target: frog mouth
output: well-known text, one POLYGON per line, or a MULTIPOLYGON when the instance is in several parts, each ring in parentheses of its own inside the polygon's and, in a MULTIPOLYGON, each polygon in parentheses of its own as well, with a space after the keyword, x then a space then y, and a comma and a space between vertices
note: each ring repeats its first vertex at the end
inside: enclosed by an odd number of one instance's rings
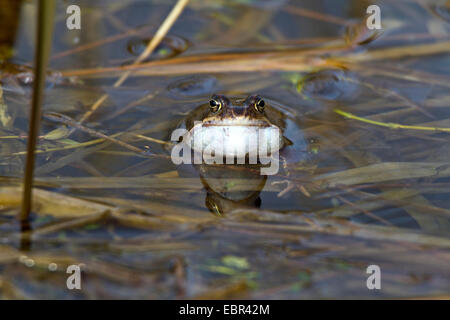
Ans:
POLYGON ((271 127, 272 125, 266 121, 260 120, 253 120, 247 119, 243 118, 245 119, 221 119, 220 121, 214 120, 203 121, 202 125, 200 126, 207 127, 259 127, 263 128, 267 127, 271 127))
POLYGON ((228 123, 221 122, 219 123, 201 123, 193 127, 188 133, 185 140, 190 147, 196 151, 201 152, 207 148, 219 149, 223 149, 224 155, 232 155, 235 149, 240 150, 245 153, 252 149, 258 149, 258 146, 265 146, 273 150, 279 150, 283 145, 282 134, 279 128, 266 122, 260 121, 242 124, 235 121, 228 123))
POLYGON ((265 123, 232 123, 228 124, 220 123, 206 123, 201 126, 206 127, 260 127, 262 128, 269 127, 272 125, 265 123))

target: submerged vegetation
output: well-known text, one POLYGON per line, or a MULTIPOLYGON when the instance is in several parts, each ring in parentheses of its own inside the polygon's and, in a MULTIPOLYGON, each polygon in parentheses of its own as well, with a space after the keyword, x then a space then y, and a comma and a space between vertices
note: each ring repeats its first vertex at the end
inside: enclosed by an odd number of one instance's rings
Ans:
POLYGON ((110 298, 210 298, 448 298, 450 294, 450 98, 450 2, 443 0, 368 1, 354 0, 293 1, 277 0, 151 1, 128 0, 122 1, 74 1, 81 9, 81 30, 66 28, 66 3, 58 1, 54 12, 53 41, 43 90, 42 119, 37 141, 31 215, 20 215, 27 148, 33 133, 29 131, 30 107, 42 72, 33 73, 34 49, 36 45, 37 1, 0 1, 0 295, 4 299, 41 298, 101 299, 110 298), (287 136, 287 146, 303 146, 301 158, 285 154, 278 174, 263 177, 247 166, 214 167, 175 165, 170 156, 172 130, 194 118, 192 111, 209 101, 216 92, 235 98, 259 93, 267 105, 277 107, 279 123, 296 128, 297 135, 287 136), (382 10, 382 30, 368 30, 366 8, 375 2, 382 10), (67 266, 80 265, 82 272, 82 290, 69 290, 66 286, 67 266), (368 265, 379 265, 382 273, 382 290, 367 290, 368 265), (306 144, 300 144, 299 131, 306 144))

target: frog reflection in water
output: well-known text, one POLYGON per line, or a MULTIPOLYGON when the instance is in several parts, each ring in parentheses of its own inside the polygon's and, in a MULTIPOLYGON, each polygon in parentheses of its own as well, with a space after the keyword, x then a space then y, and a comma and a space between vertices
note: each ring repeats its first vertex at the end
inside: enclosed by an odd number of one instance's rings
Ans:
POLYGON ((237 208, 248 207, 258 207, 261 202, 259 195, 265 184, 267 176, 261 173, 259 169, 268 165, 262 165, 261 161, 250 163, 248 151, 250 147, 248 136, 258 131, 258 143, 270 148, 269 157, 276 153, 277 159, 271 159, 281 162, 285 168, 287 163, 307 160, 307 145, 302 131, 298 126, 295 116, 289 110, 268 102, 256 95, 252 95, 245 98, 239 97, 229 98, 223 95, 213 95, 209 103, 201 105, 195 109, 177 126, 188 131, 183 137, 183 142, 195 153, 200 153, 208 147, 214 150, 220 149, 223 153, 220 157, 226 158, 225 164, 200 163, 195 166, 207 191, 206 206, 214 213, 220 215, 237 208), (247 149, 243 163, 236 159, 236 146, 247 149), (227 157, 232 157, 235 162, 230 164, 227 157), (202 143, 196 145, 195 141, 199 138, 202 143))

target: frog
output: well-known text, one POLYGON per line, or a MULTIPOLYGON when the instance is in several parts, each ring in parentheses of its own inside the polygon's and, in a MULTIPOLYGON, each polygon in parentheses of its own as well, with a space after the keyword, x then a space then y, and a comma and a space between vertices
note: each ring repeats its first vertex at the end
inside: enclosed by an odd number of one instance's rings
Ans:
POLYGON ((250 95, 246 97, 228 97, 224 95, 214 94, 208 102, 199 106, 190 112, 187 117, 180 122, 178 128, 185 128, 187 132, 182 139, 193 151, 201 152, 212 145, 213 147, 223 148, 223 157, 236 155, 236 151, 232 147, 237 145, 242 147, 247 157, 252 145, 244 139, 258 130, 259 138, 258 143, 268 147, 268 155, 273 152, 278 152, 283 150, 282 155, 283 159, 290 162, 300 161, 308 156, 308 147, 302 130, 298 126, 295 116, 289 111, 274 103, 270 102, 258 95, 250 95), (197 137, 202 137, 202 142, 196 145, 195 141, 197 137))
MULTIPOLYGON (((223 151, 212 162, 202 161, 194 164, 208 193, 206 201, 207 207, 214 213, 222 212, 222 207, 235 208, 235 204, 250 203, 258 203, 258 195, 264 187, 267 177, 259 168, 268 164, 259 157, 252 164, 250 152, 252 148, 251 139, 246 139, 258 131, 258 143, 268 147, 266 157, 271 158, 277 157, 283 169, 287 169, 289 163, 295 163, 307 161, 310 154, 307 141, 303 131, 299 126, 298 115, 291 110, 274 101, 264 98, 257 94, 230 97, 220 94, 214 94, 208 101, 200 105, 187 114, 178 124, 177 129, 183 129, 185 133, 177 140, 188 146, 192 153, 202 153, 209 147, 217 148, 223 151), (246 152, 241 154, 241 163, 234 149, 236 145, 240 146, 246 152), (236 186, 233 178, 248 184, 248 192, 242 185, 236 186), (220 158, 224 160, 232 157, 235 163, 216 163, 220 158), (197 137, 201 137, 201 143, 196 144, 197 137), (227 201, 233 203, 224 205, 227 201)), ((273 174, 279 174, 278 170, 273 174)))

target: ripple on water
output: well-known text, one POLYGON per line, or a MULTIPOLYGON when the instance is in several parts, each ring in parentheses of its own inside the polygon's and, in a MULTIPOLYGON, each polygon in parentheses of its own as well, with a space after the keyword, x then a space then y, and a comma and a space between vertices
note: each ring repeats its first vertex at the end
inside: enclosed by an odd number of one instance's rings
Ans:
MULTIPOLYGON (((189 46, 188 41, 180 37, 176 36, 166 36, 156 48, 150 58, 145 61, 161 59, 170 58, 174 57, 186 51, 189 46)), ((127 49, 129 53, 136 57, 143 53, 152 38, 148 38, 144 39, 140 38, 134 38, 129 40, 127 45, 127 49)))
POLYGON ((448 0, 445 4, 441 5, 433 5, 431 6, 431 10, 440 18, 446 21, 446 22, 450 22, 450 3, 448 0))
POLYGON ((167 88, 171 96, 175 98, 191 97, 202 96, 215 92, 218 88, 218 84, 216 78, 212 76, 200 76, 192 76, 180 78, 169 84, 167 88))
POLYGON ((322 70, 320 71, 308 74, 297 82, 297 88, 298 92, 310 99, 317 99, 330 100, 350 98, 355 95, 358 85, 357 81, 347 72, 342 70, 322 70))

